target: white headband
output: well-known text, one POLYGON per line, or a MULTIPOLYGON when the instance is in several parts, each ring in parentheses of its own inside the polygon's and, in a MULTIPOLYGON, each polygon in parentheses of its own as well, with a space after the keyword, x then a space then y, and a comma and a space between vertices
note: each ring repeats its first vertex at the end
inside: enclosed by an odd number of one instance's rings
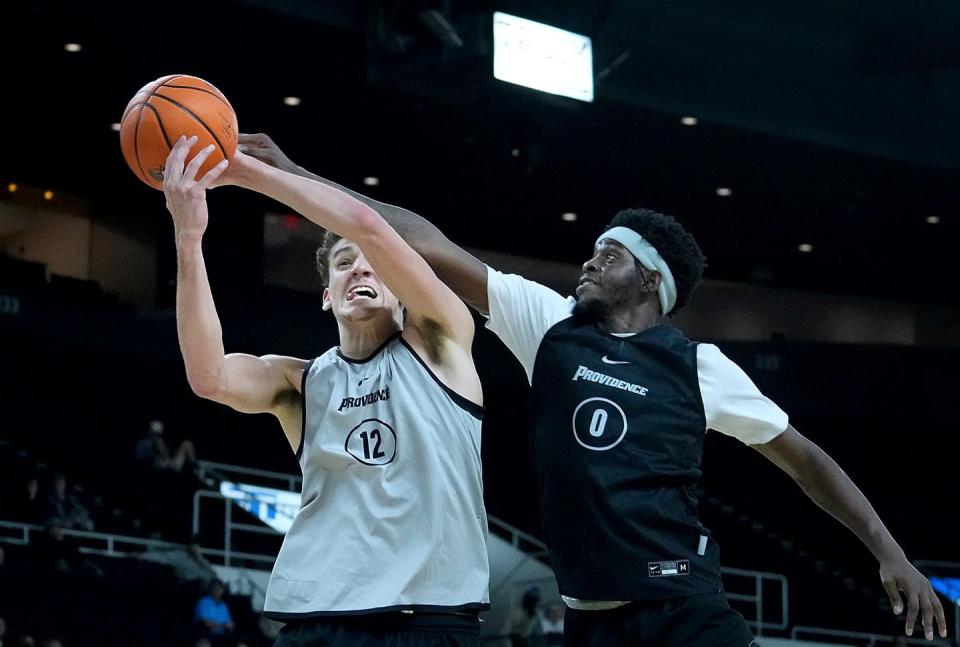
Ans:
POLYGON ((618 226, 602 233, 594 245, 598 245, 605 239, 617 242, 624 246, 647 270, 660 272, 661 278, 658 293, 662 314, 666 316, 675 305, 677 296, 674 277, 667 263, 653 246, 635 231, 626 227, 618 226))

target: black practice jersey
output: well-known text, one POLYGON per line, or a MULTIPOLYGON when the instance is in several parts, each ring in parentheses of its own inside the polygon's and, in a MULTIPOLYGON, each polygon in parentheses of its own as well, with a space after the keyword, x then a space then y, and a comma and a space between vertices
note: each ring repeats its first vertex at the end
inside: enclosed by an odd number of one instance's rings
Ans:
POLYGON ((746 375, 713 345, 693 342, 671 326, 657 326, 633 335, 611 335, 592 323, 578 324, 570 315, 573 302, 538 284, 491 270, 488 275, 490 318, 487 326, 503 339, 525 367, 532 387, 532 452, 538 479, 542 519, 561 593, 578 601, 625 601, 667 598, 721 591, 718 547, 700 522, 694 489, 698 483, 705 430, 713 428, 749 443, 767 442, 787 428, 787 415, 758 391, 746 375))

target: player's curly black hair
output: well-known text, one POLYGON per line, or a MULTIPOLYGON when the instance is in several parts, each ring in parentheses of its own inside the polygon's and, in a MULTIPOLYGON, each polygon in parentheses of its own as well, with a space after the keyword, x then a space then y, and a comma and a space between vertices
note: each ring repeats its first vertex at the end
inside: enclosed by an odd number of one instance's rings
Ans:
POLYGON ((674 277, 677 291, 677 298, 673 309, 668 314, 673 316, 689 303, 692 293, 701 280, 706 263, 706 259, 693 236, 672 216, 647 209, 625 209, 616 214, 605 230, 620 226, 626 227, 636 232, 654 246, 668 265, 674 277))
POLYGON ((342 237, 339 235, 329 230, 325 230, 321 244, 316 251, 315 260, 317 270, 321 276, 323 287, 329 287, 330 271, 329 265, 330 257, 330 253, 333 248, 342 237))

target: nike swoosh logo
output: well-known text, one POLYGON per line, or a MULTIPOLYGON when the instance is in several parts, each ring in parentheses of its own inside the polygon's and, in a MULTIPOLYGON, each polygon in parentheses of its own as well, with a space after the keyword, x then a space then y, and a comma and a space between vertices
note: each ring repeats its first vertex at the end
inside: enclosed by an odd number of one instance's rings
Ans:
POLYGON ((609 364, 616 365, 629 364, 629 362, 627 361, 621 361, 611 360, 609 359, 605 356, 603 356, 602 359, 603 362, 609 364))

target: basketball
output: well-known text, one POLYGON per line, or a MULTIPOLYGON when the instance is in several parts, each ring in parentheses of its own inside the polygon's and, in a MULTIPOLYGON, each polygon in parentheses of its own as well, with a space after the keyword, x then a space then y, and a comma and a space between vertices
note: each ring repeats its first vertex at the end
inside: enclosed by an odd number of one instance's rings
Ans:
POLYGON ((226 97, 215 87, 202 79, 186 75, 168 75, 147 84, 136 93, 125 108, 121 121, 120 133, 121 147, 125 161, 137 177, 154 189, 161 189, 166 158, 180 136, 196 136, 198 140, 187 158, 188 163, 197 152, 212 144, 215 148, 198 172, 197 180, 221 161, 232 157, 237 147, 238 128, 235 112, 226 97))

